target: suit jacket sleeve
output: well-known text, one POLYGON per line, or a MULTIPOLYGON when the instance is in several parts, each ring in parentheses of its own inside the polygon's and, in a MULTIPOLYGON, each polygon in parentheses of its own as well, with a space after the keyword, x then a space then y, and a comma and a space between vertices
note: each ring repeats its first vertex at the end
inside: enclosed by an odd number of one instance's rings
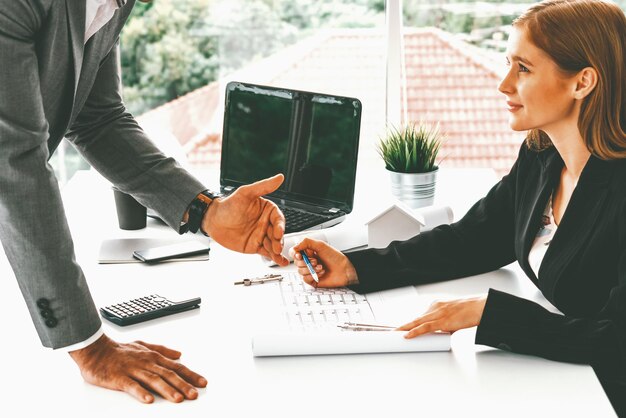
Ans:
POLYGON ((122 98, 119 68, 119 47, 116 45, 102 62, 89 96, 67 135, 66 136, 93 167, 121 190, 132 195, 144 205, 155 210, 170 227, 180 232, 180 223, 189 204, 205 187, 185 170, 180 167, 174 159, 164 156, 145 134, 131 114, 126 111, 122 98))
POLYGON ((66 346, 86 339, 97 331, 101 323, 88 289, 83 273, 75 261, 72 240, 67 224, 57 181, 48 162, 48 127, 41 98, 37 56, 35 50, 35 35, 45 16, 41 3, 33 0, 3 1, 0 10, 0 96, 0 238, 16 277, 35 326, 43 345, 54 348, 66 346), (36 306, 41 297, 50 301, 47 309, 36 306))
POLYGON ((622 204, 619 231, 619 243, 621 250, 618 263, 618 285, 611 290, 605 305, 595 318, 575 318, 570 316, 551 313, 536 303, 491 289, 488 295, 487 301, 476 336, 476 343, 501 348, 520 353, 535 355, 554 360, 593 365, 601 378, 617 381, 622 385, 626 385, 626 199, 622 204))
POLYGON ((493 187, 486 196, 475 204, 461 220, 450 225, 444 225, 418 235, 406 241, 394 241, 386 249, 369 249, 345 254, 357 270, 359 285, 351 286, 355 291, 364 292, 446 280, 488 272, 509 264, 515 260, 514 247, 514 204, 518 171, 528 152, 523 144, 516 162, 508 175, 493 187))

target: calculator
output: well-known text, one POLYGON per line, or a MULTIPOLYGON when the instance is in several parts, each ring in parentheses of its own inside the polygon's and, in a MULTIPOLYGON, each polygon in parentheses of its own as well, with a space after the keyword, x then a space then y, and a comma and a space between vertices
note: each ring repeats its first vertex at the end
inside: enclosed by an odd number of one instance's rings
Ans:
POLYGON ((119 326, 126 326, 165 316, 198 308, 201 302, 201 298, 195 298, 179 302, 173 302, 164 297, 155 294, 100 308, 100 313, 103 318, 119 326))

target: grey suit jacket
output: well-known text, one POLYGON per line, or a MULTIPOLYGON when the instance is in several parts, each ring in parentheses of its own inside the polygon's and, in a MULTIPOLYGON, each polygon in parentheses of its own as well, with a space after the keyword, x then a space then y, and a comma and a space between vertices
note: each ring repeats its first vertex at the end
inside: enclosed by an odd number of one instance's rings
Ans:
POLYGON ((85 23, 85 0, 0 0, 0 237, 43 345, 56 348, 83 341, 97 331, 101 322, 91 297, 82 271, 75 261, 72 241, 65 217, 57 181, 48 163, 49 157, 65 135, 92 166, 117 186, 160 214, 169 225, 178 231, 187 206, 205 187, 154 146, 124 107, 120 87, 118 40, 120 32, 135 3, 131 0, 116 12, 112 20, 84 45, 85 23))

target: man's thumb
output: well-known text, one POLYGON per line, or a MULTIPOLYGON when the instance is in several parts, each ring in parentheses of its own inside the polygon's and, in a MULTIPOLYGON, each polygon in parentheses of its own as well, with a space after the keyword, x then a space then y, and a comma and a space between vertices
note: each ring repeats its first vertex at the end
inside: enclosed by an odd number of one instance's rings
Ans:
POLYGON ((248 195, 261 196, 269 194, 278 189, 284 180, 284 174, 277 174, 275 176, 261 180, 251 184, 242 187, 248 195))

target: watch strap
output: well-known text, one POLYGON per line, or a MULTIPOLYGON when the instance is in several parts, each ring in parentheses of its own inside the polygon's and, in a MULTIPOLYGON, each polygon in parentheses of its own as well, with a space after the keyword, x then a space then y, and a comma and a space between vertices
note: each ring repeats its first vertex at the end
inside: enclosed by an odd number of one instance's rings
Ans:
POLYGON ((195 197, 188 208, 188 218, 187 227, 188 231, 195 233, 200 230, 206 235, 201 229, 201 225, 205 214, 213 200, 222 196, 221 194, 205 190, 195 197))

